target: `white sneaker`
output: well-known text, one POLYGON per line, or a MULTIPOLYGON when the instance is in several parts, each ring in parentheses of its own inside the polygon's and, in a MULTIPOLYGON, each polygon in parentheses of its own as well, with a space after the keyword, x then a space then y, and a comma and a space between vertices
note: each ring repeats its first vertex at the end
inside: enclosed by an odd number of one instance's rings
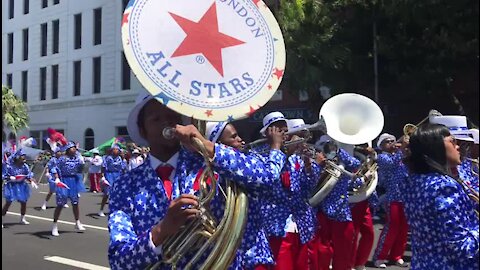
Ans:
POLYGON ((85 231, 86 230, 82 224, 78 221, 77 222, 75 226, 75 229, 82 231, 85 231))
POLYGON ((105 213, 102 211, 101 210, 98 214, 98 216, 103 217, 105 217, 105 213))
POLYGON ((44 204, 41 206, 41 210, 45 211, 47 208, 46 209, 46 204, 44 204))
POLYGON ((396 266, 403 267, 408 267, 409 265, 408 263, 404 262, 404 260, 402 259, 400 259, 396 261, 395 264, 396 266))
POLYGON ((363 265, 358 265, 360 266, 356 266, 355 265, 354 270, 366 270, 366 267, 363 265))
POLYGON ((24 225, 29 225, 30 223, 24 218, 22 219, 21 219, 20 223, 24 225))
POLYGON ((66 204, 62 207, 67 208, 69 208, 69 206, 70 205, 66 204))
POLYGON ((387 268, 386 263, 386 261, 384 260, 377 260, 374 262, 374 266, 378 268, 387 268))
POLYGON ((51 231, 52 236, 59 236, 58 227, 57 225, 54 225, 52 229, 52 233, 51 231))

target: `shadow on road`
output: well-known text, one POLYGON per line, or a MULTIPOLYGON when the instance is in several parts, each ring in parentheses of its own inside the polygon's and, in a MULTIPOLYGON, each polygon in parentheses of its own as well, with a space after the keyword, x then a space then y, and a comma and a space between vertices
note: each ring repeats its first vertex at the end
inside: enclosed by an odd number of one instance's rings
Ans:
MULTIPOLYGON (((55 237, 51 235, 51 231, 42 231, 38 232, 24 232, 14 233, 17 235, 30 235, 35 236, 41 239, 51 240, 58 237, 55 237)), ((73 233, 78 233, 82 234, 85 232, 77 231, 59 231, 59 235, 73 233)))

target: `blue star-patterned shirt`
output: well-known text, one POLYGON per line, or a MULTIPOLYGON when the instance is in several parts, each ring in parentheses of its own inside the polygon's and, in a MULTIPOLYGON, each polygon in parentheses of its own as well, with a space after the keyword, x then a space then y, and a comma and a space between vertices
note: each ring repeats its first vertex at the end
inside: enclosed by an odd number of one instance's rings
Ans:
POLYGON ((279 178, 281 170, 285 163, 285 154, 278 150, 271 150, 268 154, 267 158, 263 160, 260 156, 253 154, 245 154, 220 144, 216 144, 215 163, 221 163, 223 168, 227 168, 228 170, 220 168, 218 170, 222 178, 231 179, 239 183, 247 189, 249 202, 248 205, 248 219, 244 234, 243 240, 240 248, 243 255, 243 267, 246 269, 253 269, 256 265, 263 264, 273 264, 273 258, 266 235, 262 228, 262 218, 260 206, 260 199, 267 194, 269 189, 276 184, 276 180, 279 178))
POLYGON ((54 156, 52 157, 51 157, 47 164, 48 169, 50 173, 50 174, 54 175, 52 174, 58 173, 58 165, 59 159, 58 159, 54 156))
MULTIPOLYGON (((342 174, 340 178, 334 187, 331 191, 319 205, 320 210, 329 218, 333 220, 343 222, 348 221, 352 221, 352 216, 351 211, 348 200, 348 191, 351 186, 358 188, 360 187, 362 183, 360 179, 356 179, 352 180, 351 177, 344 174, 342 174)), ((339 149, 338 156, 340 163, 344 165, 346 170, 352 172, 358 169, 361 164, 359 160, 351 155, 343 149, 339 149)))
POLYGON ((77 156, 70 157, 66 155, 64 155, 58 159, 57 167, 58 169, 57 174, 58 172, 60 177, 70 177, 75 176, 80 173, 82 172, 83 166, 81 159, 77 156))
POLYGON ((25 177, 27 180, 33 177, 33 174, 26 163, 25 163, 19 167, 17 166, 13 163, 12 163, 6 166, 6 168, 5 177, 8 178, 9 176, 26 175, 26 177, 25 177))
POLYGON ((468 185, 474 189, 478 194, 479 191, 479 182, 478 171, 476 176, 474 175, 472 171, 473 165, 472 161, 465 159, 461 164, 457 166, 459 177, 461 179, 468 185))
MULTIPOLYGON (((158 256, 150 245, 150 233, 152 227, 165 217, 170 202, 167 197, 162 183, 147 159, 142 165, 123 175, 113 185, 113 190, 110 196, 110 213, 109 226, 110 234, 109 257, 111 269, 143 269, 149 264, 162 259, 162 255, 158 256)), ((262 177, 267 175, 252 174, 252 170, 265 170, 263 165, 248 158, 228 147, 216 144, 214 162, 216 169, 236 175, 234 181, 246 187, 255 186, 258 182, 257 176, 262 177), (245 167, 248 161, 250 168, 245 167)), ((203 166, 203 159, 197 155, 181 149, 177 163, 175 176, 172 180, 172 200, 183 194, 195 194, 194 185, 198 172, 203 166)), ((210 208, 213 215, 219 221, 223 213, 225 204, 223 194, 217 191, 217 196, 211 201, 210 208)), ((230 269, 242 269, 242 249, 238 249, 230 269)), ((188 253, 178 263, 178 269, 182 269, 192 254, 188 253)), ((203 262, 209 253, 205 251, 199 261, 203 262)), ((166 265, 162 265, 160 269, 171 269, 166 265)), ((219 183, 224 182, 223 178, 219 177, 219 183)), ((192 268, 199 268, 199 263, 192 268)))
POLYGON ((379 185, 385 188, 386 192, 386 198, 388 203, 393 202, 402 202, 402 194, 398 185, 403 182, 407 179, 408 175, 408 170, 406 166, 402 161, 403 156, 401 151, 399 150, 392 154, 385 152, 379 154, 377 158, 378 168, 379 185))
POLYGON ((105 158, 102 166, 105 168, 105 172, 123 172, 125 171, 127 166, 126 165, 125 161, 123 160, 121 156, 114 157, 110 155, 109 155, 106 157, 105 158))
POLYGON ((421 174, 412 175, 402 184, 402 188, 409 191, 404 194, 405 211, 411 232, 412 246, 412 256, 411 269, 459 269, 479 269, 479 221, 467 196, 460 185, 451 177, 437 173, 421 174))

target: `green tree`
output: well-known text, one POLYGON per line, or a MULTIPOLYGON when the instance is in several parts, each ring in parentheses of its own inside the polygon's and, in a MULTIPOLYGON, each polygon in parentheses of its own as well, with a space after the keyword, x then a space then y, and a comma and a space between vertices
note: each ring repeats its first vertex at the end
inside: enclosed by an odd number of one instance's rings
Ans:
POLYGON ((7 87, 2 85, 2 134, 5 139, 5 133, 4 129, 7 128, 11 131, 16 134, 20 130, 28 127, 29 116, 28 116, 26 103, 17 97, 12 90, 7 87))

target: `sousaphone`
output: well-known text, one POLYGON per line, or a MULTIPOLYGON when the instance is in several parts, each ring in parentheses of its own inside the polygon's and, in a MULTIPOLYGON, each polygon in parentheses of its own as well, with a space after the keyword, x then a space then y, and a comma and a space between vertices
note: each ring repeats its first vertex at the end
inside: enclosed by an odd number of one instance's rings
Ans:
MULTIPOLYGON (((338 142, 351 145, 357 145, 369 142, 376 138, 382 131, 384 124, 384 116, 379 106, 372 100, 362 95, 353 93, 344 93, 332 97, 325 102, 321 108, 319 118, 323 118, 325 122, 327 133, 332 139, 338 142)), ((331 161, 327 163, 318 185, 312 193, 309 203, 313 206, 317 205, 330 193, 342 174, 346 174, 352 177, 357 177, 362 178, 365 184, 359 189, 352 192, 349 199, 350 202, 356 202, 364 200, 369 197, 376 187, 378 180, 378 176, 376 170, 376 158, 373 156, 368 158, 361 166, 357 173, 352 174, 345 170, 342 166, 338 165, 331 161)))

